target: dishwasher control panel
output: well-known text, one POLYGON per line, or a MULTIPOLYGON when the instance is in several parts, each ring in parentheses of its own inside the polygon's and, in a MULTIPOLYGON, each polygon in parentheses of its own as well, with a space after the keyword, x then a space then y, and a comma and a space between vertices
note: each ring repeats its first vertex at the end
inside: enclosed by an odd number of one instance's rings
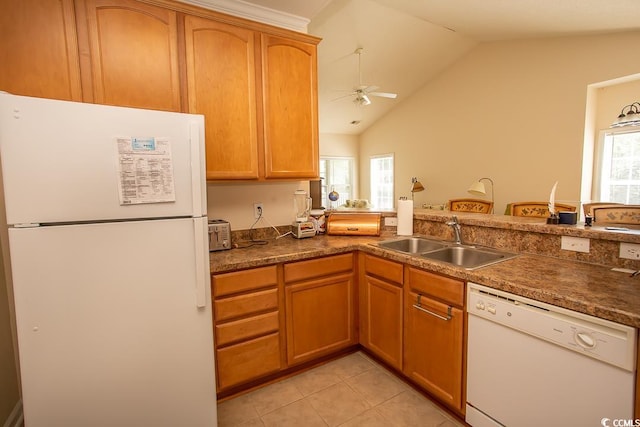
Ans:
POLYGON ((467 310, 469 315, 475 315, 519 331, 545 340, 630 371, 635 370, 636 330, 631 327, 552 305, 473 283, 468 283, 467 310))

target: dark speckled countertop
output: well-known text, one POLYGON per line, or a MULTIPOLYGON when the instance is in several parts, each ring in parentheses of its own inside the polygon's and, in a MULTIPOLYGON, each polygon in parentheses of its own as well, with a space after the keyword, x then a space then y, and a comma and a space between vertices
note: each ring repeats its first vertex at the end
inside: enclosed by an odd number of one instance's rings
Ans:
POLYGON ((640 328, 640 275, 632 278, 629 273, 612 271, 611 267, 538 255, 522 254, 515 258, 474 270, 465 270, 461 268, 380 248, 375 243, 393 237, 323 236, 298 240, 289 236, 276 240, 269 240, 267 244, 210 253, 211 272, 215 273, 294 261, 358 250, 408 264, 442 274, 462 279, 605 319, 640 328))

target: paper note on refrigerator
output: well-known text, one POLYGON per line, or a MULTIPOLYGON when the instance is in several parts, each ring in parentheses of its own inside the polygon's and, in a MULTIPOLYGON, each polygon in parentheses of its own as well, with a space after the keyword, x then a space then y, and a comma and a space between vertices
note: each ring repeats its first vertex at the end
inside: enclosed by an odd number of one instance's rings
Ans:
POLYGON ((174 178, 170 142, 167 138, 151 137, 120 137, 116 139, 118 151, 118 169, 120 204, 125 205, 149 203, 175 202, 174 178))

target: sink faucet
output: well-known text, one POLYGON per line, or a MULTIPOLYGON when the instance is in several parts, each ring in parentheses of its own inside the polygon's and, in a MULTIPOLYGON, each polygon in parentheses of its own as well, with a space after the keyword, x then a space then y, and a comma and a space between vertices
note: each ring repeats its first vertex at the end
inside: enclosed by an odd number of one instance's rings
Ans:
POLYGON ((457 215, 453 215, 452 220, 446 223, 446 225, 451 226, 453 230, 454 234, 454 240, 456 244, 462 244, 461 231, 461 227, 458 221, 457 215))

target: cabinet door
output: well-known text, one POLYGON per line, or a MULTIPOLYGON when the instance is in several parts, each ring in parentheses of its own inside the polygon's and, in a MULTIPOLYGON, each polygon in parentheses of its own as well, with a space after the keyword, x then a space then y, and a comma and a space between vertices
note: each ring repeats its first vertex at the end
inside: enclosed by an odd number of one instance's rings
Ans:
POLYGON ((407 318, 405 342, 405 374, 421 386, 452 407, 462 411, 463 333, 463 311, 423 296, 419 300, 424 311, 414 306, 418 298, 418 293, 408 292, 405 309, 407 314, 407 318), (447 318, 449 308, 451 311, 450 317, 447 321, 435 315, 447 318))
POLYGON ((104 104, 173 111, 180 111, 180 97, 178 67, 178 52, 176 12, 133 0, 86 0, 78 2, 78 18, 83 60, 81 64, 85 91, 85 101, 104 104))
POLYGON ((73 0, 0 0, 0 85, 0 90, 19 95, 75 101, 82 101, 79 60, 73 0))
POLYGON ((265 178, 317 178, 319 171, 317 101, 317 60, 316 45, 264 34, 262 34, 262 72, 263 76, 265 172, 265 178))
POLYGON ((256 35, 254 31, 192 16, 185 16, 185 43, 189 113, 205 114, 205 126, 207 179, 257 179, 259 175, 258 166, 258 146, 256 86, 255 43, 256 35))
POLYGON ((287 345, 287 357, 289 365, 301 363, 338 350, 356 344, 356 339, 354 305, 354 282, 352 274, 345 274, 332 277, 294 284, 286 285, 285 290, 287 345))
POLYGON ((403 291, 402 287, 365 275, 363 286, 364 301, 361 302, 364 319, 360 327, 367 330, 361 330, 361 339, 363 345, 392 366, 400 370, 402 369, 402 348, 403 344, 402 333, 403 322, 402 315, 403 291))

